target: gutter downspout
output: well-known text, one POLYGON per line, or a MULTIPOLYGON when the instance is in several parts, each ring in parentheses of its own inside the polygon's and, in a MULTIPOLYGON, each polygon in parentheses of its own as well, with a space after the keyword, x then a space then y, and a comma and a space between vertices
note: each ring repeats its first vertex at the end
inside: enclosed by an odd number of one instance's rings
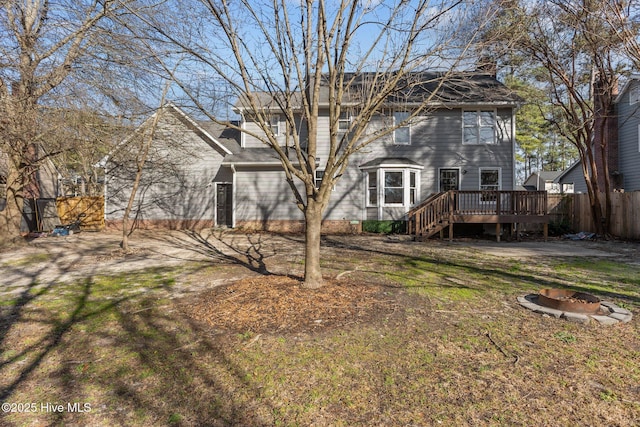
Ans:
POLYGON ((232 220, 231 222, 232 228, 236 228, 236 169, 234 164, 231 165, 232 177, 232 220))

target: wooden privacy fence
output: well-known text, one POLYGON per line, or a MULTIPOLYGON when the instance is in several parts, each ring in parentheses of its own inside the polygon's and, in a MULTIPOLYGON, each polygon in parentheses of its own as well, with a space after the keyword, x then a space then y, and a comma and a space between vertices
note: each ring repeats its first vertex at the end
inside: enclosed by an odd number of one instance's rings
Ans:
POLYGON ((101 230, 105 228, 104 215, 104 197, 100 196, 94 197, 60 197, 56 199, 56 208, 61 224, 68 224, 81 218, 81 230, 101 230))
MULTIPOLYGON (((640 191, 635 191, 626 193, 611 193, 612 209, 610 223, 610 231, 612 235, 623 239, 640 240, 640 191)), ((590 203, 588 194, 573 194, 573 198, 571 218, 571 222, 575 231, 582 231, 595 232, 595 227, 591 218, 590 203)), ((605 194, 600 194, 602 203, 604 205, 605 194)))

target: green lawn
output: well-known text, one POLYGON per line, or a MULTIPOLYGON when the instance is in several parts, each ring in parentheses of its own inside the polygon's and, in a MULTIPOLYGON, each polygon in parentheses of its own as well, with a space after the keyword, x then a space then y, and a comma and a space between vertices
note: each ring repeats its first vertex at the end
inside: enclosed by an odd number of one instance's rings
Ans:
POLYGON ((640 266, 609 260, 573 258, 544 259, 536 264, 488 256, 478 251, 456 247, 408 255, 400 253, 363 253, 361 257, 342 256, 338 249, 322 261, 326 273, 334 276, 346 270, 351 281, 385 287, 390 308, 361 321, 309 331, 282 331, 224 330, 193 320, 184 309, 199 297, 171 298, 181 282, 197 269, 198 278, 217 275, 225 266, 191 265, 176 269, 157 269, 108 277, 96 276, 74 283, 34 284, 33 288, 0 303, 0 383, 3 406, 0 424, 9 426, 80 425, 103 426, 222 426, 231 425, 254 426, 376 426, 545 425, 556 426, 601 425, 631 426, 640 424, 640 337, 637 314, 640 310, 640 266), (630 324, 611 326, 576 324, 535 314, 518 306, 516 297, 542 288, 568 286, 595 293, 633 311, 636 316, 630 324))

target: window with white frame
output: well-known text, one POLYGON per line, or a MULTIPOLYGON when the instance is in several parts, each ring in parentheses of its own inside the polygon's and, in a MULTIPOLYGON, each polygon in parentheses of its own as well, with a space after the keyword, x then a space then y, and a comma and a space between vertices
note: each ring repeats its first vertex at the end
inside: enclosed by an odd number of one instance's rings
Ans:
POLYGON ((269 125, 270 129, 274 136, 279 136, 280 134, 280 117, 279 115, 275 115, 270 117, 269 125))
POLYGON ((418 194, 417 193, 417 173, 414 171, 410 171, 409 174, 409 201, 410 205, 414 205, 417 201, 418 194))
MULTIPOLYGON (((501 188, 501 170, 498 168, 481 168, 480 171, 480 187, 479 187, 481 191, 499 191, 501 188)), ((481 200, 485 202, 493 202, 496 200, 495 195, 487 194, 483 194, 481 200)))
POLYGON ((321 183, 324 176, 325 171, 316 169, 315 174, 314 185, 315 183, 315 188, 320 188, 321 183))
POLYGON ((419 172, 417 169, 405 168, 381 168, 374 171, 367 171, 367 206, 402 206, 406 208, 414 204, 418 201, 419 193, 419 172))
POLYGON ((400 111, 396 111, 394 114, 394 126, 398 126, 394 131, 393 135, 394 139, 394 144, 399 145, 411 145, 411 128, 409 123, 407 122, 409 118, 410 114, 409 112, 400 111), (401 123, 405 123, 400 126, 401 123))
POLYGON ((393 205, 404 205, 404 186, 403 171, 384 171, 384 177, 383 181, 384 185, 384 206, 393 205))
POLYGON ((344 133, 348 132, 351 124, 351 116, 346 112, 341 112, 341 113, 338 120, 338 132, 343 133, 344 133))
POLYGON ((496 133, 496 114, 495 110, 465 110, 463 113, 463 144, 475 145, 486 144, 494 144, 497 142, 496 133))
POLYGON ((377 175, 377 171, 371 171, 367 173, 367 206, 376 206, 378 203, 378 194, 377 175))

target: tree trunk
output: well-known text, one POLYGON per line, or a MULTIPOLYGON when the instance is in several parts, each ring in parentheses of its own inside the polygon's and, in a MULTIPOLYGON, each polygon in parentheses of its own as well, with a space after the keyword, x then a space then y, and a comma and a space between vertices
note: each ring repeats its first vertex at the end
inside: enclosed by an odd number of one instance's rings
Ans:
POLYGON ((148 154, 148 148, 146 145, 142 150, 144 153, 142 159, 137 159, 137 167, 136 174, 133 185, 123 217, 122 230, 122 240, 120 246, 125 251, 129 251, 129 247, 128 236, 133 233, 133 228, 129 229, 129 220, 132 209, 135 203, 136 196, 142 177, 144 163, 148 154))
POLYGON ((314 201, 310 201, 307 206, 305 212, 305 268, 303 288, 310 289, 317 289, 323 286, 324 283, 321 271, 320 262, 321 233, 322 215, 322 205, 314 201))
POLYGON ((5 208, 0 214, 0 233, 3 237, 3 243, 16 243, 21 237, 20 228, 24 204, 23 189, 21 172, 14 167, 14 159, 8 159, 8 167, 9 169, 7 179, 6 204, 5 208))

